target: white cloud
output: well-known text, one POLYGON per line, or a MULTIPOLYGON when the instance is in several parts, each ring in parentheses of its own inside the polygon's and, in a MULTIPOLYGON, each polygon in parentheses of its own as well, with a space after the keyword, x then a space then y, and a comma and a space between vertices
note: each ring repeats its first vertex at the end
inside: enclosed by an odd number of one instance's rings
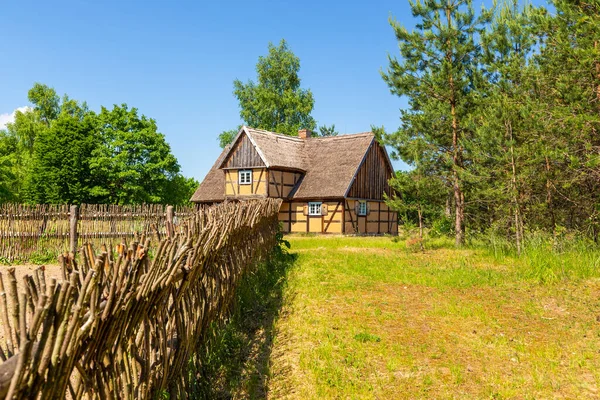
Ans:
POLYGON ((27 106, 22 106, 24 107, 19 107, 16 109, 11 113, 6 113, 0 114, 0 130, 5 129, 7 124, 13 122, 14 120, 16 111, 18 111, 25 112, 31 108, 27 106))

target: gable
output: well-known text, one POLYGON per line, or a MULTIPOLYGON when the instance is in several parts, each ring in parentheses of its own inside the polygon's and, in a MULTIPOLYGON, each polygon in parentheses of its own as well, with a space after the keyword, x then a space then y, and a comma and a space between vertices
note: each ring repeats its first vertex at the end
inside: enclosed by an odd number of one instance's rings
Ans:
POLYGON ((220 168, 227 169, 243 168, 264 167, 266 166, 260 155, 246 133, 245 132, 240 135, 222 164, 220 168))
POLYGON ((364 159, 357 172, 354 180, 348 192, 346 197, 353 198, 383 200, 383 193, 390 195, 390 189, 388 181, 392 176, 393 172, 386 153, 382 146, 374 140, 366 154, 364 159))

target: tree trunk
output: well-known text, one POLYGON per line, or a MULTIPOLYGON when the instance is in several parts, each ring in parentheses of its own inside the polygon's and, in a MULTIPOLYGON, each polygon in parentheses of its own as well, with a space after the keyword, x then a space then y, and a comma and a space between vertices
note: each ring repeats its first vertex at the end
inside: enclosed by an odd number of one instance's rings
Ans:
POLYGON ((420 203, 417 210, 418 212, 419 230, 419 235, 420 239, 423 239, 423 226, 422 211, 420 203))
POLYGON ((445 210, 444 213, 447 218, 450 218, 452 213, 451 208, 452 196, 453 196, 451 192, 449 192, 447 197, 446 200, 445 210))
MULTIPOLYGON (((459 134, 458 119, 456 113, 456 102, 457 104, 454 79, 451 71, 449 77, 450 99, 452 126, 453 166, 453 183, 455 207, 455 240, 456 246, 460 246, 464 244, 464 195, 462 192, 460 179, 458 172, 462 162, 459 146, 459 134)), ((450 3, 446 9, 447 22, 449 30, 452 28, 450 3)), ((452 55, 450 51, 450 44, 448 38, 448 51, 446 55, 447 60, 450 64, 452 61, 452 55)))
POLYGON ((505 125, 510 142, 511 168, 512 172, 511 183, 512 188, 511 189, 514 214, 515 232, 515 237, 517 252, 520 256, 522 248, 522 222, 520 216, 519 192, 516 175, 516 164, 514 154, 513 134, 511 122, 506 120, 505 125))
POLYGON ((546 168, 546 200, 550 218, 552 230, 554 235, 556 230, 556 223, 554 209, 552 191, 552 186, 550 178, 550 170, 551 168, 548 156, 545 156, 546 168))

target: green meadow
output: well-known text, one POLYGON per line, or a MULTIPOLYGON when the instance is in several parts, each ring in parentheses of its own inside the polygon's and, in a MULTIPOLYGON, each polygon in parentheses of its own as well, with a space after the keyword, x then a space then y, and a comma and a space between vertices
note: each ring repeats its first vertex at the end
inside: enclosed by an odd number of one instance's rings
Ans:
POLYGON ((600 368, 600 281, 597 266, 598 254, 580 249, 555 254, 552 249, 534 248, 519 258, 489 246, 457 249, 443 239, 428 242, 424 251, 407 249, 405 241, 388 237, 293 237, 288 237, 296 261, 287 270, 287 281, 281 295, 281 306, 272 322, 269 354, 261 372, 261 391, 245 390, 253 397, 308 399, 487 398, 593 398, 599 396, 600 368))

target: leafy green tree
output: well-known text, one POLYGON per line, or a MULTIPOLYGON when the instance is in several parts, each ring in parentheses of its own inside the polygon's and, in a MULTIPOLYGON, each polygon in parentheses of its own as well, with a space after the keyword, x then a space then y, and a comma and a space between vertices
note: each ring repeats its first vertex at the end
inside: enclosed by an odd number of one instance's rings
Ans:
POLYGON ((3 138, 5 151, 11 150, 3 156, 4 173, 0 184, 5 186, 7 193, 11 193, 2 201, 13 201, 17 202, 25 200, 24 189, 24 184, 28 179, 34 146, 37 137, 48 129, 50 125, 58 116, 61 110, 60 99, 54 89, 39 83, 35 83, 28 93, 28 99, 34 106, 23 111, 17 109, 13 123, 8 124, 3 138))
POLYGON ((102 142, 94 151, 91 161, 91 168, 96 177, 96 183, 91 193, 102 202, 113 204, 164 203, 170 194, 166 187, 173 188, 172 181, 178 179, 180 167, 162 133, 158 132, 156 121, 143 115, 139 117, 137 108, 130 108, 125 103, 110 110, 103 107, 97 119, 102 142))
POLYGON ((167 182, 162 193, 162 203, 173 205, 184 205, 189 204, 192 196, 200 184, 195 178, 187 178, 180 174, 177 174, 167 182))
MULTIPOLYGON (((240 108, 240 116, 245 125, 253 127, 295 136, 299 129, 315 129, 316 123, 311 115, 314 105, 312 91, 301 88, 301 81, 298 74, 300 67, 300 59, 289 49, 285 40, 281 40, 278 47, 269 42, 269 52, 267 56, 260 56, 256 68, 258 79, 256 83, 252 81, 244 83, 239 80, 234 80, 234 94, 238 100, 240 108)), ((219 137, 219 142, 223 148, 232 138, 231 131, 225 131, 219 137)))
POLYGON ((25 187, 26 198, 30 203, 46 204, 76 204, 91 201, 91 190, 94 184, 90 164, 91 156, 100 144, 95 114, 88 112, 82 117, 63 110, 51 124, 49 128, 38 135, 34 144, 30 170, 25 187))
POLYGON ((227 130, 229 131, 224 131, 220 134, 218 138, 220 147, 224 148, 231 143, 239 132, 241 128, 241 124, 237 129, 227 130))
POLYGON ((2 149, 3 167, 5 171, 2 178, 2 183, 10 194, 1 201, 10 201, 19 202, 24 200, 23 185, 27 178, 28 173, 33 151, 33 147, 36 137, 48 128, 40 119, 38 113, 31 109, 23 111, 17 110, 15 113, 15 118, 13 122, 8 124, 5 131, 0 134, 0 140, 2 149))
POLYGON ((389 70, 382 74, 392 93, 401 96, 407 96, 410 108, 401 112, 402 127, 388 139, 403 159, 410 164, 414 162, 412 151, 405 151, 413 140, 422 140, 429 144, 418 158, 425 170, 443 180, 452 182, 454 196, 456 244, 461 246, 464 241, 465 202, 462 173, 467 161, 464 143, 473 135, 466 122, 474 107, 474 91, 480 77, 479 66, 480 51, 476 39, 490 19, 491 13, 483 10, 477 17, 473 9, 471 0, 431 0, 423 2, 417 0, 410 2, 413 15, 419 19, 414 31, 410 31, 396 21, 390 20, 398 41, 402 60, 389 56, 389 70))
POLYGON ((338 136, 339 132, 335 129, 335 123, 330 126, 323 125, 319 127, 319 129, 318 136, 325 137, 327 137, 338 136))
MULTIPOLYGON (((381 126, 371 125, 371 131, 374 135, 375 136, 375 140, 378 142, 382 145, 386 145, 391 144, 387 141, 391 136, 386 131, 384 126, 381 126)), ((392 152, 390 153, 390 157, 393 159, 398 159, 400 158, 394 148, 392 148, 392 152)))
POLYGON ((54 89, 42 84, 36 83, 27 95, 33 106, 24 112, 17 111, 14 122, 8 125, 6 131, 0 131, 0 201, 26 201, 32 203, 77 203, 88 202, 128 204, 145 202, 177 204, 187 204, 198 183, 193 179, 183 177, 179 172, 180 168, 162 134, 158 132, 155 121, 144 116, 139 117, 136 108, 130 109, 125 105, 115 106, 111 111, 103 108, 99 116, 90 111, 86 103, 73 100, 66 95, 60 98, 54 89))
POLYGON ((17 193, 19 193, 13 189, 17 183, 17 179, 15 167, 15 163, 17 162, 16 143, 13 136, 9 135, 7 131, 0 131, 0 203, 9 202, 14 202, 18 201, 17 193))
POLYGON ((39 83, 35 83, 28 93, 28 99, 34 106, 34 110, 37 114, 42 122, 49 126, 51 122, 57 119, 61 111, 60 99, 54 88, 51 88, 46 85, 39 83))

